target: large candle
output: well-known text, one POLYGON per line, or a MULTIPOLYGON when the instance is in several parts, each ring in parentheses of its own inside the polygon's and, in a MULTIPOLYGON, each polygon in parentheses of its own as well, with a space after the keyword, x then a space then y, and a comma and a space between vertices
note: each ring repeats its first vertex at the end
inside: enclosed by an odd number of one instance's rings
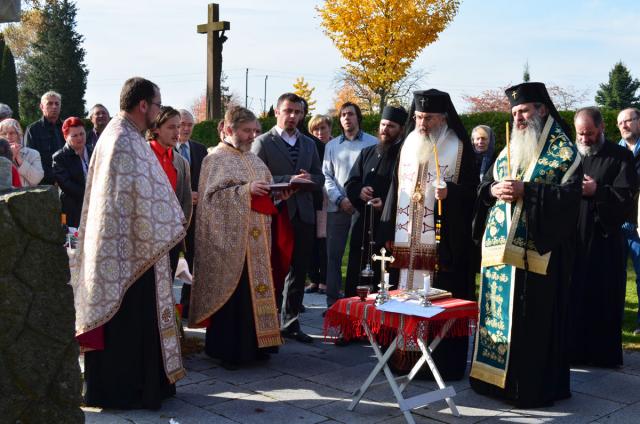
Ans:
POLYGON ((425 296, 428 295, 430 288, 430 274, 426 273, 425 273, 423 275, 423 288, 425 296))
MULTIPOLYGON (((434 148, 433 146, 434 153, 436 172, 436 183, 438 188, 440 188, 441 181, 440 168, 439 164, 437 147, 435 143, 434 144, 434 148)), ((441 201, 442 200, 438 199, 438 215, 441 216, 442 214, 442 210, 441 212, 442 206, 441 201)))
POLYGON ((508 177, 506 178, 510 179, 511 177, 511 173, 510 152, 510 130, 509 123, 507 120, 506 125, 506 135, 507 165, 507 173, 508 177))

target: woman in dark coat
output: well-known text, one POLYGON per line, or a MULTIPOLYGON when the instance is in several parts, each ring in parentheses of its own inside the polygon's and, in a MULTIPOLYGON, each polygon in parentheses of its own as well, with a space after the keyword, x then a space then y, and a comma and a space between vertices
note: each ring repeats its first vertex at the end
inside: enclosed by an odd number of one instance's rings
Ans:
POLYGON ((62 213, 66 214, 68 227, 79 227, 86 182, 86 176, 92 151, 86 144, 86 133, 82 119, 75 117, 70 117, 65 120, 62 127, 62 131, 66 144, 52 156, 54 179, 60 189, 60 198, 62 206, 62 213))

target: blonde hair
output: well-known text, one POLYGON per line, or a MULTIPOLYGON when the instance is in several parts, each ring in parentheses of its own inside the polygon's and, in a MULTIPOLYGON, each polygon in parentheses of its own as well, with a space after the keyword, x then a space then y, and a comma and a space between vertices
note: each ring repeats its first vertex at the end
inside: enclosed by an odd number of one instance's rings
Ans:
POLYGON ((327 124, 330 130, 332 127, 332 119, 330 116, 326 115, 315 115, 309 120, 308 124, 308 128, 309 132, 311 132, 323 123, 327 124))

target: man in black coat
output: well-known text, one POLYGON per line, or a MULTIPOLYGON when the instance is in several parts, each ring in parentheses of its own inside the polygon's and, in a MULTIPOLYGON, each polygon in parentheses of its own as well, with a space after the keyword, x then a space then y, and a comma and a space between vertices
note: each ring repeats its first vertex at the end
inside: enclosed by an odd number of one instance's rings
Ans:
POLYGON ((408 115, 404 108, 388 106, 383 109, 378 134, 379 144, 365 148, 361 151, 355 163, 345 184, 347 196, 359 213, 351 232, 350 247, 345 288, 345 297, 351 297, 356 295, 356 286, 360 284, 368 284, 375 292, 380 279, 380 268, 373 265, 374 276, 368 278, 361 276, 361 272, 371 261, 371 253, 378 253, 382 246, 378 244, 370 245, 371 236, 374 236, 379 224, 382 211, 391 184, 398 155, 402 145, 404 126, 408 115))
MULTIPOLYGON (((198 198, 198 187, 202 161, 207 155, 207 148, 202 144, 190 139, 193 131, 194 121, 193 115, 188 111, 184 109, 180 109, 180 128, 176 150, 189 162, 190 168, 193 211, 192 216, 195 217, 198 198)), ((195 219, 192 219, 188 228, 185 240, 185 248, 186 246, 185 258, 191 272, 193 272, 193 263, 195 252, 195 219)), ((182 314, 183 318, 188 318, 190 293, 191 289, 190 284, 184 284, 181 293, 182 314)))
POLYGON ((44 173, 44 177, 40 183, 44 185, 50 185, 54 183, 54 179, 52 167, 52 154, 62 148, 65 142, 62 132, 62 121, 60 120, 61 100, 61 95, 53 91, 49 91, 43 95, 39 106, 43 115, 41 119, 29 125, 25 131, 24 140, 24 146, 37 150, 40 154, 44 173))
POLYGON ((620 312, 624 306, 624 294, 626 286, 626 267, 625 242, 621 227, 633 205, 637 186, 633 155, 629 150, 605 140, 603 119, 599 110, 593 106, 576 111, 574 120, 578 150, 581 154, 584 174, 578 221, 576 258, 571 286, 569 350, 572 363, 611 367, 621 366, 623 362, 622 349, 622 316, 620 312))

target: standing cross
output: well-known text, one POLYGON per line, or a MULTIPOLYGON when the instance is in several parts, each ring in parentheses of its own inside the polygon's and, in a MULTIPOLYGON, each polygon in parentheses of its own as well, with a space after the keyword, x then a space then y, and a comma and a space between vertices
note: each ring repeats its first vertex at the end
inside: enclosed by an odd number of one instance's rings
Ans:
POLYGON ((393 256, 386 256, 386 250, 383 246, 380 251, 381 255, 372 255, 372 259, 375 261, 380 261, 381 263, 381 275, 384 281, 385 270, 386 266, 385 264, 386 262, 393 263, 395 259, 393 256))
POLYGON ((224 34, 225 31, 230 29, 230 23, 226 21, 219 21, 219 5, 213 3, 208 5, 208 23, 197 25, 197 33, 207 34, 207 119, 211 120, 220 118, 222 114, 221 89, 222 53, 223 44, 227 38, 224 34), (218 35, 221 30, 222 34, 218 35))

